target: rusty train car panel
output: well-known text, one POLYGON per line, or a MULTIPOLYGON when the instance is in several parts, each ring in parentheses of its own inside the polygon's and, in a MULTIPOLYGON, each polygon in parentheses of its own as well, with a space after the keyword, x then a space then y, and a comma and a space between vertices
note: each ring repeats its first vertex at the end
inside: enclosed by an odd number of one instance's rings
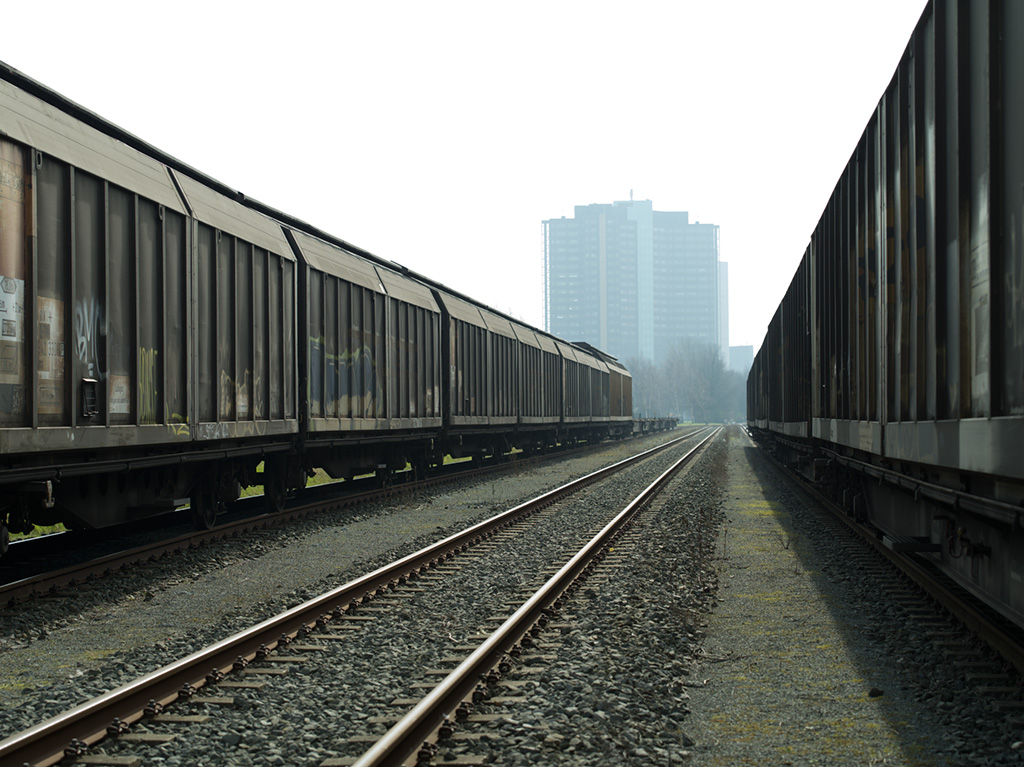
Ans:
POLYGON ((388 400, 388 418, 391 429, 434 428, 441 426, 440 311, 433 294, 427 287, 396 273, 377 267, 377 273, 389 297, 387 362, 388 400))
POLYGON ((520 412, 520 343, 509 320, 482 309, 481 315, 488 332, 488 343, 487 356, 488 360, 487 377, 490 387, 488 395, 490 424, 513 424, 518 423, 520 412))
POLYGON ((311 432, 355 431, 379 431, 387 429, 385 379, 385 289, 375 269, 342 249, 299 232, 292 232, 301 259, 308 265, 303 271, 303 294, 308 296, 300 324, 306 331, 305 356, 305 413, 311 432))
POLYGON ((195 345, 197 358, 193 388, 198 394, 189 422, 194 424, 196 440, 227 439, 262 434, 292 434, 298 431, 296 384, 298 367, 295 333, 296 260, 280 225, 216 193, 191 178, 181 176, 176 179, 193 213, 195 244, 195 345))
POLYGON ((521 423, 525 425, 548 425, 557 424, 559 420, 560 378, 559 374, 561 363, 557 348, 552 340, 543 334, 522 326, 514 325, 513 329, 521 346, 522 369, 520 376, 521 395, 520 404, 521 423))
POLYGON ((165 167, 0 81, 0 203, 5 232, 0 265, 0 320, 0 424, 27 427, 2 431, 0 452, 51 452, 69 448, 156 443, 190 439, 186 424, 190 393, 184 366, 173 363, 187 356, 189 237, 185 210, 165 167))

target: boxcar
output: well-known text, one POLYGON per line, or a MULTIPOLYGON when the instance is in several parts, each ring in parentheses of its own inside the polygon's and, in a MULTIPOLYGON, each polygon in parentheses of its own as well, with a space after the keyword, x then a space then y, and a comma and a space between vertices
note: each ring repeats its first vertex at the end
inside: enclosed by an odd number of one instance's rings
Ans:
POLYGON ((360 473, 400 469, 407 463, 422 464, 442 426, 440 388, 440 311, 430 290, 421 284, 332 243, 292 229, 286 229, 301 266, 299 308, 300 326, 306 331, 301 360, 302 409, 305 439, 301 458, 307 471, 320 466, 336 479, 360 473))
POLYGON ((246 485, 263 484, 269 504, 277 509, 315 466, 337 477, 372 471, 384 477, 410 463, 418 469, 441 463, 445 454, 486 456, 604 437, 615 431, 631 411, 630 376, 616 361, 594 349, 561 341, 247 197, 180 162, 4 65, 0 68, 0 552, 9 532, 56 521, 96 528, 189 505, 197 525, 211 525, 219 509, 246 485))
POLYGON ((1024 128, 1024 6, 1014 2, 934 0, 926 8, 901 61, 822 214, 797 273, 771 324, 748 380, 748 422, 770 445, 828 488, 853 513, 872 522, 895 549, 918 551, 1020 624, 1024 624, 1024 508, 1024 302, 1024 149, 1018 139, 1024 128))
POLYGON ((10 528, 19 532, 51 517, 76 525, 100 526, 173 508, 195 492, 201 501, 216 490, 206 484, 219 461, 243 457, 247 440, 296 432, 294 330, 288 311, 294 294, 292 259, 278 232, 250 212, 217 197, 143 153, 5 81, 0 81, 0 213, 4 235, 0 252, 2 334, 0 342, 0 467, 10 528), (218 299, 238 297, 234 312, 214 311, 218 299), (218 455, 204 453, 203 442, 228 439, 218 455), (230 339, 229 359, 216 357, 223 338, 230 339))

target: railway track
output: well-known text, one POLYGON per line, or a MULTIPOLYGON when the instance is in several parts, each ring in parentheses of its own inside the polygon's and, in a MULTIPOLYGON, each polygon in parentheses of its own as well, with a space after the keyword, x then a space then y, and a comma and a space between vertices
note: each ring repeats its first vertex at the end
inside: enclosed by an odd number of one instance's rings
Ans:
MULTIPOLYGON (((350 636, 353 628, 372 624, 383 602, 405 604, 441 573, 447 573, 457 552, 464 552, 472 545, 480 545, 499 529, 537 508, 552 504, 565 493, 579 491, 580 483, 573 483, 576 489, 564 488, 517 508, 354 581, 155 672, 132 684, 121 688, 18 735, 0 744, 0 764, 50 764, 62 757, 67 747, 75 754, 113 733, 122 741, 134 736, 124 729, 148 714, 153 723, 175 717, 187 698, 189 707, 223 705, 222 696, 205 695, 214 685, 223 690, 251 690, 263 683, 236 681, 252 677, 266 679, 287 668, 310 663, 310 656, 324 652, 340 638, 350 636), (175 714, 162 713, 165 706, 176 702, 175 714)), ((584 485, 596 482, 605 475, 601 471, 582 480, 584 485)))
POLYGON ((890 564, 919 589, 921 595, 941 606, 950 616, 973 632, 1020 672, 1024 672, 1024 632, 978 600, 926 561, 900 549, 899 542, 880 535, 876 529, 858 522, 830 499, 795 475, 768 453, 763 454, 786 476, 793 486, 829 510, 854 534, 882 559, 890 564))
MULTIPOLYGON (((908 619, 921 626, 931 638, 935 655, 940 662, 961 669, 964 684, 990 700, 993 712, 1000 714, 1024 714, 1022 678, 1024 671, 1024 631, 961 587, 926 560, 902 549, 897 541, 882 535, 878 530, 857 520, 829 498, 795 474, 766 451, 761 452, 795 491, 828 512, 836 523, 836 536, 848 535, 849 559, 854 569, 871 574, 881 591, 907 612, 908 619)), ((1011 718, 1012 727, 1024 724, 1024 717, 1011 718)))
MULTIPOLYGON (((282 511, 264 512, 262 497, 242 499, 234 513, 224 515, 221 523, 208 530, 194 530, 163 536, 159 530, 149 534, 147 542, 117 550, 117 540, 101 547, 104 553, 81 558, 67 547, 49 546, 44 539, 31 539, 13 545, 14 552, 0 560, 0 605, 15 605, 31 598, 54 593, 129 566, 254 531, 269 529, 320 514, 392 496, 401 492, 412 493, 445 483, 487 476, 519 469, 553 457, 549 455, 528 457, 466 469, 454 469, 423 479, 403 480, 387 486, 353 490, 341 483, 310 488, 302 497, 291 502, 282 511), (72 559, 72 564, 57 568, 45 564, 72 559), (35 547, 40 553, 28 553, 15 559, 14 553, 35 547)), ((557 452, 554 456, 565 457, 594 448, 586 447, 557 452)), ((128 533, 122 540, 134 541, 136 537, 128 533)))
MULTIPOLYGON (((637 522, 641 513, 675 476, 715 436, 717 430, 684 454, 611 520, 496 629, 481 642, 465 659, 359 758, 351 763, 356 767, 374 767, 418 762, 420 756, 430 758, 438 747, 438 743, 452 737, 456 719, 468 719, 474 705, 487 700, 490 696, 480 680, 495 683, 513 669, 514 661, 535 644, 535 640, 558 615, 558 611, 577 589, 584 585, 630 526, 637 522)), ((339 767, 348 760, 338 760, 339 767)), ((486 763, 481 756, 479 764, 486 763)))

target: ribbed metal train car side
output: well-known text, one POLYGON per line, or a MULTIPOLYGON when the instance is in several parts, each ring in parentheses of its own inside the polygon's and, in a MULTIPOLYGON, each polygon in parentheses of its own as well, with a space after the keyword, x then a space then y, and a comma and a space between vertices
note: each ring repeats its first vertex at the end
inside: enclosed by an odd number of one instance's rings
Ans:
POLYGON ((188 177, 175 173, 175 179, 193 215, 193 240, 195 245, 193 347, 196 351, 191 391, 197 392, 190 417, 196 442, 227 451, 219 461, 212 455, 203 476, 191 493, 193 516, 209 523, 220 501, 235 499, 238 486, 262 484, 272 508, 282 508, 287 488, 302 487, 303 479, 294 462, 293 438, 298 432, 296 320, 297 271, 295 257, 278 223, 247 208, 188 177), (264 471, 256 473, 261 461, 264 471))
POLYGON ((512 446, 509 440, 519 421, 522 396, 521 391, 522 345, 508 320, 454 295, 435 290, 435 297, 443 312, 442 365, 446 371, 443 398, 446 405, 445 424, 448 451, 455 457, 504 453, 512 446))
POLYGON ((1024 123, 1024 107, 1019 96, 1024 70, 1017 43, 1024 37, 1021 9, 1014 3, 936 3, 926 10, 905 55, 841 179, 814 236, 816 350, 819 360, 814 419, 814 436, 899 460, 1024 479, 1024 467, 1012 457, 1024 447, 1024 238, 1022 232, 1024 153, 1014 141, 1024 123))
POLYGON ((590 379, 588 388, 591 400, 589 410, 591 417, 591 422, 598 424, 609 424, 611 411, 610 394, 610 375, 608 365, 601 355, 585 351, 582 356, 577 349, 577 357, 588 369, 585 373, 590 379))
POLYGON ((886 340, 878 402, 859 394, 860 412, 880 412, 884 428, 882 452, 889 461, 932 483, 986 497, 997 503, 947 505, 926 500, 912 514, 899 497, 868 489, 872 520, 895 536, 927 539, 943 549, 936 557, 948 572, 1024 625, 1024 518, 1020 509, 1024 494, 1024 344, 1024 153, 1018 143, 1024 127, 1024 9, 1015 2, 959 3, 942 1, 925 14, 869 128, 880 137, 873 188, 886 229, 877 273, 884 276, 880 326, 886 340))
POLYGON ((812 263, 808 252, 801 261, 784 298, 775 321, 777 338, 773 342, 779 356, 773 367, 772 385, 779 394, 779 409, 775 414, 770 428, 784 435, 806 439, 810 434, 811 412, 811 387, 812 373, 810 320, 809 316, 811 303, 810 278, 812 263))
POLYGON ((753 360, 747 379, 747 421, 750 428, 765 432, 768 428, 767 412, 768 408, 769 390, 766 373, 767 363, 767 347, 768 335, 753 360))
POLYGON ((303 436, 302 458, 307 469, 322 467, 334 478, 348 478, 357 473, 401 469, 408 463, 439 462, 436 445, 442 423, 440 348, 440 311, 429 288, 336 246, 290 228, 286 232, 300 262, 299 326, 307 336, 300 348, 303 436))
MULTIPOLYGON (((854 514, 869 517, 895 546, 918 551, 1019 623, 1024 625, 1024 466, 1017 457, 1024 451, 1024 150, 1016 139, 1024 129, 1024 6, 1001 0, 974 3, 934 0, 926 9, 898 67, 817 225, 801 269, 808 267, 811 370, 811 436, 806 448, 830 459, 829 472, 821 477, 854 514)), ((791 408, 783 386, 804 371, 804 362, 782 347, 791 330, 773 336, 774 322, 747 385, 756 398, 749 413, 759 425, 766 405, 771 426, 782 432, 777 416, 791 408)))
POLYGON ((0 81, 0 231, 0 321, 0 496, 12 530, 29 530, 32 522, 64 521, 81 526, 98 526, 172 507, 176 498, 187 494, 193 476, 168 455, 187 449, 193 438, 189 418, 193 396, 188 364, 191 353, 190 233, 187 213, 164 166, 96 131, 8 83, 0 81))
POLYGON ((512 323, 512 328, 518 340, 521 357, 520 386, 521 396, 515 446, 525 451, 543 449, 557 444, 560 422, 561 380, 561 360, 554 340, 543 333, 517 323, 512 323))
POLYGON ((591 415, 592 400, 590 388, 591 384, 590 370, 585 361, 585 354, 566 342, 556 341, 562 360, 563 397, 562 402, 562 420, 564 425, 585 424, 589 422, 591 415))
POLYGON ((1024 480, 1024 465, 1017 458, 1024 449, 1024 152, 1018 144, 1024 128, 1024 10, 1015 2, 957 4, 939 1, 918 31, 873 121, 889 138, 880 164, 886 218, 893 234, 885 243, 886 300, 884 307, 886 350, 885 447, 889 457, 1024 480))
POLYGON ((558 341, 557 345, 562 356, 563 372, 563 419, 565 439, 569 441, 594 441, 602 438, 609 433, 610 391, 608 367, 600 357, 581 346, 558 341))
POLYGON ((631 374, 623 365, 613 358, 606 357, 605 361, 607 365, 609 374, 609 419, 611 436, 619 438, 632 434, 632 383, 631 374))

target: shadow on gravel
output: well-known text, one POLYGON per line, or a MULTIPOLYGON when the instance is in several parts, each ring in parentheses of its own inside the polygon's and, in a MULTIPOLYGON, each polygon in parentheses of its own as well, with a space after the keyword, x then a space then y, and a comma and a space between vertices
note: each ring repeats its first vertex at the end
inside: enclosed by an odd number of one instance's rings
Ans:
MULTIPOLYGON (((898 740, 900 749, 907 764, 920 763, 923 729, 907 726, 907 708, 928 705, 914 702, 914 686, 908 672, 899 670, 891 654, 899 651, 894 639, 903 627, 896 615, 884 608, 892 605, 850 559, 837 532, 843 524, 827 511, 816 507, 812 500, 801 495, 791 480, 778 473, 757 447, 750 445, 744 436, 743 455, 758 481, 766 500, 775 505, 774 516, 779 528, 778 545, 794 552, 807 577, 812 583, 842 636, 848 655, 862 680, 864 696, 885 697, 879 710, 898 740)), ((947 764, 946 758, 933 754, 934 764, 947 764)))

